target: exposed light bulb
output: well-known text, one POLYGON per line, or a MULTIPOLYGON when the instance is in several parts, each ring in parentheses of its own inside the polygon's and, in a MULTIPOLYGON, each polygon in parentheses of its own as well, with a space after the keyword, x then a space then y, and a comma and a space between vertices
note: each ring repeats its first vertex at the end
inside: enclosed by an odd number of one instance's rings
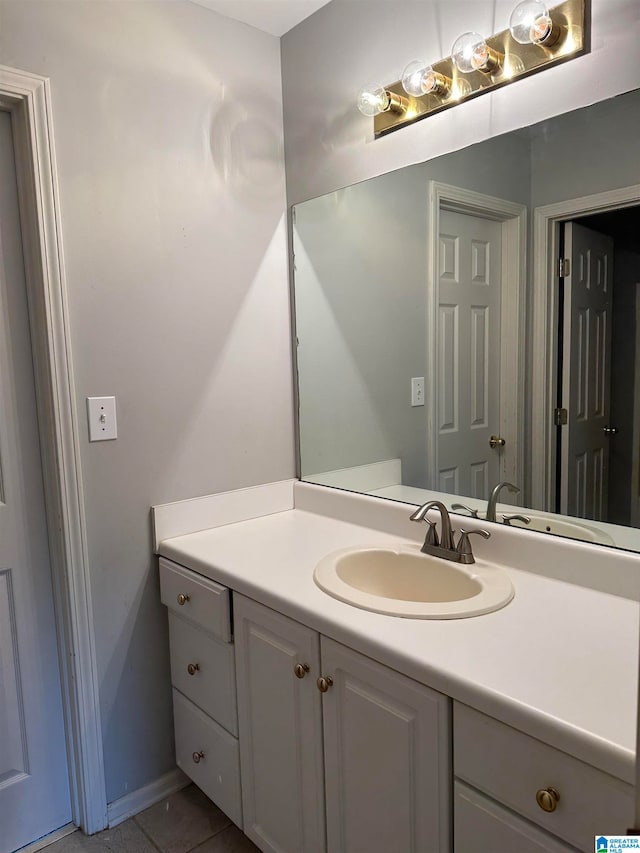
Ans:
POLYGON ((357 104, 358 108, 363 115, 370 117, 380 114, 388 109, 390 99, 384 86, 378 83, 361 88, 357 98, 357 104))
POLYGON ((481 71, 485 73, 490 73, 497 70, 500 66, 504 57, 488 45, 483 37, 479 33, 469 32, 458 37, 452 47, 452 59, 458 70, 463 73, 470 73, 474 71, 481 71))
POLYGON ((401 114, 405 114, 409 106, 409 101, 405 98, 377 83, 372 85, 363 87, 358 94, 357 103, 358 108, 365 116, 373 117, 383 112, 389 111, 393 113, 401 114))
POLYGON ((554 25, 547 6, 544 0, 524 0, 514 8, 509 21, 509 29, 514 40, 521 44, 551 45, 557 42, 562 32, 561 27, 554 25))
POLYGON ((433 94, 446 97, 450 94, 452 80, 438 72, 421 60, 416 60, 408 64, 402 73, 402 84, 405 91, 413 97, 419 97, 428 94, 433 94))

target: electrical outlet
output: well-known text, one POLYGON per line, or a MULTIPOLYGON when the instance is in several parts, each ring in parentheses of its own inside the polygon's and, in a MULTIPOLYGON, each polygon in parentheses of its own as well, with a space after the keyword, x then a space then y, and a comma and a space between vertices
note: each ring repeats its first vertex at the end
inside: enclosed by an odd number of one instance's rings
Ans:
POLYGON ((89 442, 107 440, 112 440, 117 438, 117 431, 116 408, 115 397, 87 397, 87 409, 89 433, 89 442))
POLYGON ((424 377, 415 377, 411 379, 411 407, 424 406, 424 377))

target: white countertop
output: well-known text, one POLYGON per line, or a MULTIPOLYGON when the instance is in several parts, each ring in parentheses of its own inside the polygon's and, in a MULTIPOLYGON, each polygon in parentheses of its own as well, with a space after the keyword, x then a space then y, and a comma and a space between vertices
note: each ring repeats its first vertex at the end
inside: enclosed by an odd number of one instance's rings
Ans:
POLYGON ((416 620, 383 615, 359 609, 328 596, 313 583, 313 570, 320 559, 333 550, 359 545, 401 544, 406 539, 297 508, 160 541, 158 553, 271 607, 415 679, 633 784, 636 729, 638 630, 638 602, 508 567, 516 595, 506 608, 479 617, 449 620, 416 620))

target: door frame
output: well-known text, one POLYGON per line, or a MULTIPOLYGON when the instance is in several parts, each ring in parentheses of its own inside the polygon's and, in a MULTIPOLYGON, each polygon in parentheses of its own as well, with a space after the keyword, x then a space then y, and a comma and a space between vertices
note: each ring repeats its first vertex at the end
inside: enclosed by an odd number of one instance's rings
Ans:
MULTIPOLYGON (((500 479, 523 485, 524 450, 525 303, 527 232, 527 206, 437 181, 429 181, 427 221, 428 273, 428 288, 432 297, 427 299, 427 361, 433 376, 437 375, 438 268, 439 256, 440 211, 445 210, 489 219, 502 223, 501 356, 500 405, 500 434, 513 436, 500 455, 500 479), (506 318, 517 316, 517 323, 509 323, 506 318), (510 399, 510 404, 506 406, 503 401, 510 399)), ((427 424, 427 467, 430 472, 438 470, 437 427, 437 391, 435 382, 425 382, 425 400, 427 424)))
POLYGON ((69 767, 73 822, 90 835, 107 826, 107 810, 98 682, 80 460, 79 427, 75 403, 68 310, 52 120, 52 103, 49 79, 0 65, 0 109, 11 113, 29 315, 54 600, 69 767))
POLYGON ((559 273, 558 269, 560 224, 578 217, 620 209, 640 204, 640 184, 589 195, 535 208, 533 228, 533 337, 531 354, 532 366, 531 451, 531 506, 539 510, 555 511, 555 477, 557 457, 555 428, 552 415, 557 400, 558 334, 557 324, 559 293, 559 273))

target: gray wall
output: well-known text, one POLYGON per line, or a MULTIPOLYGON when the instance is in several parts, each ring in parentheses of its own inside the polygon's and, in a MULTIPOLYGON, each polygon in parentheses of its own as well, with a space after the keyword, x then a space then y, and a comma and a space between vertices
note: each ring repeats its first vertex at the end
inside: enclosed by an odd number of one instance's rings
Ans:
POLYGON ((430 288, 427 265, 428 186, 431 179, 528 205, 530 192, 529 147, 527 135, 511 134, 414 166, 384 175, 297 206, 294 231, 296 316, 300 417, 300 443, 303 475, 401 457, 404 485, 431 486, 426 469, 426 409, 409 405, 411 376, 433 377, 426 360, 426 305, 430 288))
POLYGON ((151 554, 149 505, 294 476, 294 470, 279 40, 187 2, 100 2, 0 0, 0 62, 51 78, 63 234, 77 400, 81 430, 82 468, 109 801, 152 781, 174 766, 166 613, 159 600, 156 563, 151 554), (87 444, 84 397, 111 394, 117 396, 119 437, 115 442, 87 444))
MULTIPOLYGON (((533 207, 541 206, 640 183, 640 158, 638 154, 638 141, 640 137, 640 92, 633 91, 594 105, 587 110, 578 110, 543 123, 531 129, 531 168, 532 180, 531 199, 533 207)), ((640 85, 640 60, 638 64, 640 85)))
POLYGON ((432 61, 449 54, 454 38, 464 31, 494 32, 507 26, 514 0, 334 0, 282 38, 282 57, 288 199, 291 204, 320 195, 382 173, 430 158, 637 87, 640 83, 640 66, 637 61, 640 26, 636 0, 592 0, 592 53, 466 103, 374 142, 371 120, 361 116, 353 104, 359 87, 378 78, 384 84, 398 79, 408 61, 419 56, 432 61))

